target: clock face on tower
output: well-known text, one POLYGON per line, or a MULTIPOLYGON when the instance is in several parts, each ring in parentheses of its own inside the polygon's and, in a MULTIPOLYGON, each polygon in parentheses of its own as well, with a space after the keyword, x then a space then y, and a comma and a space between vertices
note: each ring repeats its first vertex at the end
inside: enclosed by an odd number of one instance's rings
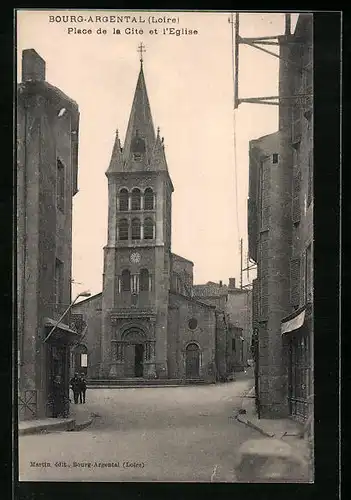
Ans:
POLYGON ((130 256, 130 261, 133 263, 139 263, 140 261, 141 256, 140 255, 138 252, 133 252, 130 256))

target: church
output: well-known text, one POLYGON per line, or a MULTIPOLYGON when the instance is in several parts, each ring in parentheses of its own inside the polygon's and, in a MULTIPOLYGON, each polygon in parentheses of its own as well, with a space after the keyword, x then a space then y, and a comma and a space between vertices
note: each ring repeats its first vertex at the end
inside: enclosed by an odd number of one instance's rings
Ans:
POLYGON ((117 132, 109 166, 106 172, 108 184, 108 229, 107 242, 104 248, 103 289, 101 293, 75 304, 72 311, 85 327, 84 339, 73 355, 75 369, 79 369, 79 355, 84 352, 88 359, 87 374, 89 379, 118 380, 134 378, 145 379, 200 380, 211 383, 227 377, 230 372, 235 371, 237 352, 235 341, 241 338, 242 329, 230 323, 226 308, 228 296, 227 287, 214 283, 206 298, 201 287, 201 294, 197 294, 198 285, 193 284, 193 262, 172 252, 172 195, 174 189, 168 168, 163 141, 159 128, 155 131, 145 81, 142 57, 141 64, 123 147, 117 132))

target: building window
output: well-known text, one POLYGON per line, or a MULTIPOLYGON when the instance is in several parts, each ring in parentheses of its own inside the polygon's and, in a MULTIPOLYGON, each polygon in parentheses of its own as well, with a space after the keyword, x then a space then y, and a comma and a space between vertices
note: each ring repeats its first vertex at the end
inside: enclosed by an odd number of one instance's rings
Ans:
POLYGON ((144 193, 144 209, 147 210, 153 210, 154 208, 154 194, 152 189, 151 188, 147 188, 144 193))
POLYGON ((56 258, 55 263, 55 274, 54 278, 55 284, 55 301, 56 305, 59 305, 63 303, 63 297, 64 275, 64 266, 63 262, 56 258))
POLYGON ((88 357, 86 353, 82 353, 84 354, 81 354, 81 366, 82 368, 86 368, 88 365, 87 360, 88 362, 88 357))
POLYGON ((153 239, 154 237, 154 224, 152 219, 150 218, 146 218, 144 224, 144 239, 153 239))
POLYGON ((136 218, 132 220, 132 240, 140 240, 141 238, 141 223, 139 219, 137 218, 136 218))
POLYGON ((123 219, 119 221, 118 229, 119 231, 119 240, 128 240, 129 234, 129 228, 128 221, 127 219, 123 219))
POLYGON ((312 301, 313 291, 313 276, 312 278, 313 270, 312 249, 311 245, 309 245, 306 250, 306 261, 305 278, 306 282, 305 285, 306 295, 306 299, 307 303, 312 301))
POLYGON ((63 163, 59 160, 61 159, 57 159, 57 208, 62 212, 64 212, 65 200, 65 169, 63 163))
POLYGON ((235 353, 236 349, 236 345, 235 338, 232 338, 232 351, 234 351, 235 353))
POLYGON ((139 189, 138 188, 134 188, 132 191, 132 201, 131 206, 132 210, 140 210, 141 208, 141 193, 139 189))
POLYGON ((140 291, 149 291, 150 281, 149 277, 150 279, 149 273, 147 269, 141 269, 140 274, 140 291))
POLYGON ((279 154, 277 153, 273 153, 272 158, 272 162, 273 164, 277 164, 279 160, 279 154))
POLYGON ((196 318, 192 318, 188 321, 188 325, 189 329, 193 330, 197 328, 198 322, 196 318))
POLYGON ((122 188, 119 194, 119 210, 122 211, 128 211, 129 195, 128 190, 124 188, 123 190, 122 188))
POLYGON ((122 291, 131 291, 131 284, 130 275, 130 271, 126 269, 122 271, 122 280, 121 278, 122 284, 122 291))

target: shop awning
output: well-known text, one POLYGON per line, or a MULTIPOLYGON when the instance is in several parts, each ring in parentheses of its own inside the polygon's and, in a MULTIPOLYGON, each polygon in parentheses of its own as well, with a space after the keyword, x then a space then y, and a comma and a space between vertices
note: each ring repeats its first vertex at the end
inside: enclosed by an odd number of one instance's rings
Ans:
POLYGON ((45 318, 45 326, 49 333, 52 328, 57 327, 53 331, 48 340, 50 343, 50 341, 60 342, 66 344, 71 344, 76 342, 80 339, 81 335, 79 333, 72 329, 67 325, 61 322, 57 324, 57 322, 51 318, 45 318))
POLYGON ((293 317, 286 318, 286 319, 282 321, 281 328, 281 334, 285 334, 298 329, 302 327, 304 323, 305 319, 306 310, 305 309, 300 312, 299 312, 293 317))

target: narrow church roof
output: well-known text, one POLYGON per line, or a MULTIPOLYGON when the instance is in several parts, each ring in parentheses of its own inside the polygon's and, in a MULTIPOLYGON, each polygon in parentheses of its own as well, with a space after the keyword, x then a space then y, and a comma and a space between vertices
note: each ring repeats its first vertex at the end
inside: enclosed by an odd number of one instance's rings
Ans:
POLYGON ((138 135, 144 139, 147 153, 149 158, 150 158, 155 142, 156 138, 152 117, 150 105, 147 92, 143 68, 143 65, 141 64, 139 75, 136 87, 128 124, 124 145, 124 160, 126 161, 129 157, 131 150, 132 140, 138 135))
POLYGON ((195 285, 193 286, 194 292, 194 296, 197 297, 209 297, 226 295, 228 292, 228 287, 225 285, 220 286, 220 285, 214 282, 209 281, 208 283, 204 284, 195 285))

